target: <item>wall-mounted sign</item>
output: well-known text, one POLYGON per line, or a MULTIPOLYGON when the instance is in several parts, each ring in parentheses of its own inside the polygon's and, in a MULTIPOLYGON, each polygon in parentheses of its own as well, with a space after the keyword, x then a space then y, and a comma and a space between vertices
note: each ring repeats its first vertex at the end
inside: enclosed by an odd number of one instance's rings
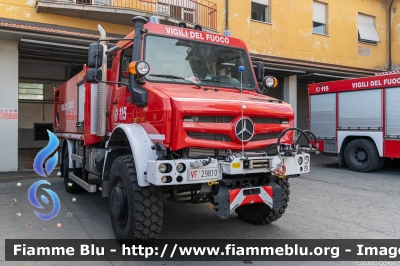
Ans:
POLYGON ((3 120, 10 119, 18 119, 18 109, 14 108, 0 108, 0 119, 5 119, 3 120))

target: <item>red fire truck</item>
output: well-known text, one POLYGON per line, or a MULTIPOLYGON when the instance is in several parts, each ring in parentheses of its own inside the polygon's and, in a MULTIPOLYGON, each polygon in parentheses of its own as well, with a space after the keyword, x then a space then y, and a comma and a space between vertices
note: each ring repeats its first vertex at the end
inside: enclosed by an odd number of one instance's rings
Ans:
POLYGON ((400 158, 400 73, 387 73, 370 77, 311 84, 309 86, 309 116, 310 128, 318 138, 319 147, 324 153, 338 153, 340 166, 346 164, 352 171, 367 172, 379 170, 384 164, 386 158, 400 158))
POLYGON ((193 203, 210 202, 212 211, 221 219, 226 219, 234 210, 244 220, 255 224, 270 223, 280 218, 287 207, 289 191, 288 177, 310 172, 310 157, 308 152, 316 150, 311 146, 302 147, 293 141, 294 131, 294 115, 290 104, 262 95, 268 88, 276 86, 276 78, 263 76, 264 69, 262 61, 258 61, 254 70, 245 42, 235 38, 192 29, 151 23, 141 17, 134 17, 135 30, 111 48, 107 49, 106 42, 116 39, 108 39, 100 26, 101 39, 89 47, 88 63, 80 73, 55 90, 54 125, 57 136, 63 138, 61 170, 66 190, 71 194, 83 189, 90 192, 102 191, 102 196, 109 198, 110 218, 116 238, 121 241, 133 239, 145 240, 152 239, 160 233, 163 220, 163 196, 167 193, 169 201, 193 203))

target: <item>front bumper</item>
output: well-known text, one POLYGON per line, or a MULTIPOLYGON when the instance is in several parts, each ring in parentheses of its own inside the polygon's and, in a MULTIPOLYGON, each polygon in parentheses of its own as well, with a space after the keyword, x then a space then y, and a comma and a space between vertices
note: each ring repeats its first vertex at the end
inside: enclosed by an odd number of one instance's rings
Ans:
POLYGON ((221 180, 224 175, 242 175, 258 173, 270 173, 277 176, 286 176, 303 174, 310 172, 310 155, 307 153, 303 153, 288 157, 279 156, 243 157, 232 158, 230 162, 214 159, 188 159, 147 161, 147 181, 152 184, 158 186, 170 186, 177 185, 198 184, 221 180), (167 165, 167 171, 163 173, 158 170, 161 164, 167 165), (184 171, 178 172, 177 168, 178 164, 184 164, 184 171), (193 173, 197 171, 205 173, 205 175, 193 177, 193 173), (212 171, 211 177, 206 176, 212 171))

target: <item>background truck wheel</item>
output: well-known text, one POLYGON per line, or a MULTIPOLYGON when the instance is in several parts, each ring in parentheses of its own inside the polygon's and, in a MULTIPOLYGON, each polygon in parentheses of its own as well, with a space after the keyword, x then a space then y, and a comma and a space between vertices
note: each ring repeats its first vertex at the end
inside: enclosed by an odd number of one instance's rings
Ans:
POLYGON ((267 205, 263 204, 251 204, 238 207, 235 211, 241 219, 247 222, 254 224, 268 224, 273 222, 279 219, 284 213, 288 205, 290 192, 289 187, 290 187, 289 183, 287 179, 281 179, 277 178, 276 183, 284 189, 286 195, 283 200, 283 207, 276 211, 272 211, 267 205))
POLYGON ((377 169, 381 162, 379 154, 377 149, 375 145, 372 141, 364 139, 357 139, 350 142, 346 147, 344 153, 344 157, 347 165, 352 171, 363 172, 369 172, 377 170, 377 169))
MULTIPOLYGON (((68 148, 66 147, 63 153, 63 161, 62 174, 64 178, 64 185, 67 192, 72 194, 75 193, 83 192, 84 190, 83 188, 78 185, 73 181, 69 179, 68 174, 68 173, 73 171, 69 169, 69 163, 68 148)), ((76 169, 76 172, 78 176, 81 176, 82 174, 82 170, 80 169, 76 169)))
POLYGON ((378 166, 373 170, 375 171, 380 170, 384 165, 386 161, 386 158, 381 157, 380 156, 378 166))
POLYGON ((161 231, 163 220, 163 194, 161 189, 153 185, 146 187, 140 187, 137 180, 136 170, 134 160, 132 155, 125 155, 116 158, 112 165, 110 172, 109 187, 108 193, 110 214, 111 221, 115 236, 120 243, 131 243, 135 240, 140 240, 146 242, 156 237, 161 231))

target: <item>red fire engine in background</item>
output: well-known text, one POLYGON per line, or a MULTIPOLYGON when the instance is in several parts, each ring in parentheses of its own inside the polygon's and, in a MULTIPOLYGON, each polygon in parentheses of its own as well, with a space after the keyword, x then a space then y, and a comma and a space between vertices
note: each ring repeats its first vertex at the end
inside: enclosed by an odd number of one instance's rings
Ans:
POLYGON ((307 152, 314 151, 313 146, 301 147, 293 142, 294 131, 299 129, 293 128, 294 115, 290 104, 262 95, 268 88, 276 86, 277 81, 272 77, 263 77, 264 67, 260 60, 254 69, 245 43, 239 39, 186 28, 149 23, 142 17, 134 17, 135 30, 108 50, 106 43, 116 39, 108 39, 100 26, 101 39, 89 47, 88 65, 79 74, 55 90, 54 123, 56 135, 63 138, 61 170, 67 192, 73 193, 84 189, 90 192, 102 191, 102 196, 109 198, 110 219, 117 240, 142 239, 151 239, 160 233, 163 220, 163 195, 168 193, 170 201, 194 203, 210 202, 212 211, 220 218, 225 220, 234 209, 242 219, 255 224, 270 223, 280 218, 287 208, 289 189, 288 177, 310 172, 310 157, 307 152))
POLYGON ((346 164, 352 171, 367 172, 379 170, 384 164, 386 158, 400 158, 400 73, 387 73, 370 77, 311 84, 309 84, 309 116, 310 128, 317 136, 320 150, 327 153, 338 153, 340 165, 346 164))

